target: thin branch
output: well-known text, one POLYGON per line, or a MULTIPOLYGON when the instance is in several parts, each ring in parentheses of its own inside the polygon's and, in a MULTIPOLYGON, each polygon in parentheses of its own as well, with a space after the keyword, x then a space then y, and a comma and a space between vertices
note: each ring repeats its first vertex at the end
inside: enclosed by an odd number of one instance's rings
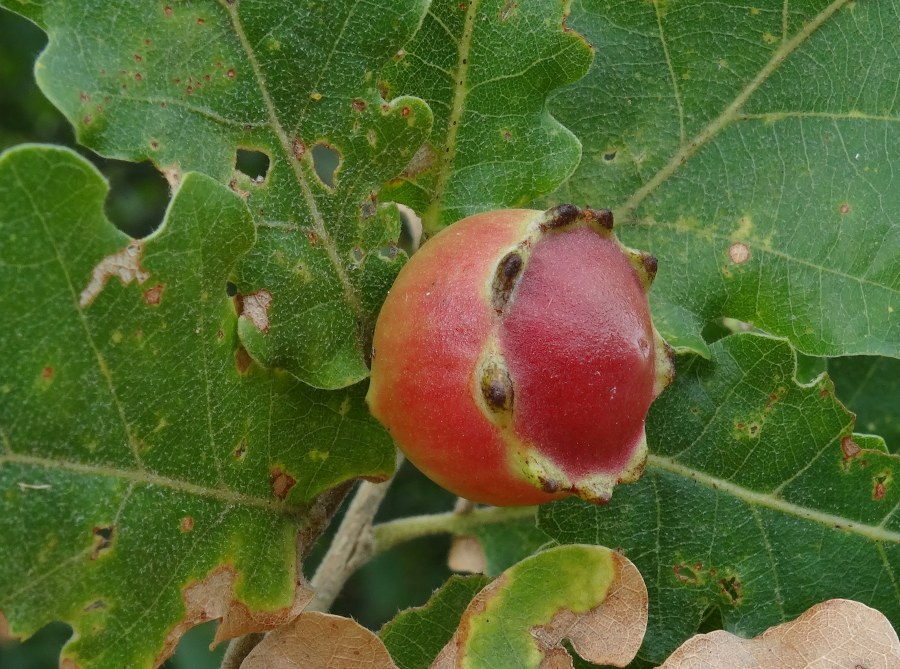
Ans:
POLYGON ((537 506, 529 507, 497 507, 477 508, 469 513, 450 512, 404 518, 379 524, 373 527, 374 541, 373 552, 370 558, 386 551, 399 544, 416 538, 441 534, 462 535, 470 534, 475 528, 485 525, 535 517, 537 506))
MULTIPOLYGON (((302 562, 326 528, 353 486, 355 481, 348 481, 319 495, 311 505, 306 515, 306 525, 298 532, 297 543, 297 566, 298 576, 302 577, 302 562)), ((219 669, 238 669, 247 656, 265 637, 265 633, 259 632, 245 635, 231 639, 219 669)))
POLYGON ((305 611, 328 611, 350 575, 374 556, 373 521, 394 477, 383 483, 364 482, 360 485, 334 538, 311 582, 316 595, 305 611))

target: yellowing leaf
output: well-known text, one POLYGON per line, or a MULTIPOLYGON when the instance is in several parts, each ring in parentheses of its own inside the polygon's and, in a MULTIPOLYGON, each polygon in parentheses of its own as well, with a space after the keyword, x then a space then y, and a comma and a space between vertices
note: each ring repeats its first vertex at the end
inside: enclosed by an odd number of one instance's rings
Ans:
POLYGON ((772 628, 755 638, 746 640, 724 631, 695 636, 684 644, 664 663, 660 669, 781 669, 895 669, 900 666, 900 644, 897 634, 886 617, 876 610, 854 601, 835 599, 826 601, 811 608, 795 620, 772 628))
POLYGON ((463 615, 457 632, 435 660, 432 669, 498 667, 572 667, 572 661, 560 643, 567 638, 581 658, 600 664, 625 666, 634 658, 643 638, 647 621, 647 592, 640 574, 631 562, 613 551, 598 546, 571 545, 554 548, 530 557, 507 570, 475 597, 463 615))
POLYGON ((397 669, 380 639, 372 632, 350 619, 318 612, 307 612, 300 615, 291 623, 268 635, 247 657, 241 665, 241 669, 397 669))

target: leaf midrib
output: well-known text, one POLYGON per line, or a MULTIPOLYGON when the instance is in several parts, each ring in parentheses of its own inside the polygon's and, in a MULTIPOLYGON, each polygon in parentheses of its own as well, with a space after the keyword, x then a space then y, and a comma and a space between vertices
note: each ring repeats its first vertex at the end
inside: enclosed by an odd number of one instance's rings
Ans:
MULTIPOLYGON (((754 491, 682 464, 673 459, 651 453, 648 459, 648 466, 671 473, 716 491, 728 494, 756 508, 764 508, 826 526, 826 527, 858 535, 876 542, 884 542, 900 544, 900 532, 889 530, 880 525, 875 526, 857 522, 841 516, 824 512, 790 502, 776 495, 754 491)), ((893 514, 892 510, 885 515, 885 520, 893 514)))
POLYGON ((614 209, 616 219, 623 222, 629 221, 633 213, 641 203, 704 146, 739 117, 739 111, 747 101, 793 52, 797 49, 820 27, 838 11, 853 0, 835 0, 789 40, 783 42, 765 65, 724 110, 689 141, 681 144, 669 161, 625 201, 614 209))
POLYGON ((360 300, 339 258, 335 244, 325 224, 310 186, 303 173, 302 168, 291 147, 291 141, 281 123, 265 82, 257 57, 245 34, 240 18, 237 13, 238 3, 230 3, 226 0, 218 0, 229 16, 236 35, 251 67, 268 115, 270 124, 278 138, 284 155, 291 167, 310 212, 315 232, 336 272, 345 298, 359 321, 367 320, 360 300))
POLYGON ((285 503, 275 499, 258 497, 222 488, 212 488, 182 480, 164 476, 145 470, 139 471, 42 457, 11 452, 0 455, 0 469, 5 464, 17 464, 53 470, 63 470, 82 475, 115 478, 142 486, 156 486, 216 501, 239 506, 258 508, 287 516, 301 514, 306 510, 304 506, 285 503))

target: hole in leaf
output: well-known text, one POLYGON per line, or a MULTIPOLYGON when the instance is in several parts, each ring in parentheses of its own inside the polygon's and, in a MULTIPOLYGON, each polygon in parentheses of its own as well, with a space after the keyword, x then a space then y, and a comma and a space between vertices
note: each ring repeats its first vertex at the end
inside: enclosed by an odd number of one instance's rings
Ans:
POLYGON ((137 163, 107 159, 94 159, 99 168, 107 177, 110 183, 110 190, 105 203, 106 215, 117 228, 134 238, 144 238, 156 230, 162 222, 169 199, 169 184, 160 172, 148 161, 137 163))
POLYGON ((256 150, 238 148, 236 154, 235 169, 248 176, 258 183, 264 182, 270 166, 270 158, 266 153, 256 150))
POLYGON ((335 189, 335 176, 340 164, 341 155, 337 150, 326 144, 320 142, 313 145, 311 151, 314 167, 317 175, 324 185, 331 189, 335 189))

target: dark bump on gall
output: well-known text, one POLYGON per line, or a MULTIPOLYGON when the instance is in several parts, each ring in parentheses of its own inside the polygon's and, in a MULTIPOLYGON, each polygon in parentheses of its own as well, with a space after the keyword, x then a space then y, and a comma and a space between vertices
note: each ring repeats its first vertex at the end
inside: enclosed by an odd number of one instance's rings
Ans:
POLYGON ((493 305, 498 312, 502 312, 508 303, 524 264, 523 259, 517 249, 506 254, 499 262, 492 287, 493 305))
POLYGON ((539 477, 539 481, 540 487, 543 491, 551 494, 555 493, 559 491, 559 484, 556 480, 552 479, 547 479, 543 477, 539 477))
POLYGON ((593 219, 605 229, 611 231, 614 225, 614 220, 612 211, 609 209, 601 209, 599 210, 591 210, 593 219))
POLYGON ((656 257, 648 253, 641 253, 640 259, 650 281, 652 282, 656 275, 658 267, 658 262, 656 257))
POLYGON ((482 394, 489 409, 495 413, 507 412, 511 411, 513 402, 513 390, 512 383, 507 371, 500 364, 490 362, 483 372, 481 384, 482 394))
POLYGON ((541 227, 545 230, 550 229, 555 229, 567 226, 575 221, 580 217, 582 213, 581 209, 572 204, 562 204, 548 210, 545 215, 545 220, 541 227))

